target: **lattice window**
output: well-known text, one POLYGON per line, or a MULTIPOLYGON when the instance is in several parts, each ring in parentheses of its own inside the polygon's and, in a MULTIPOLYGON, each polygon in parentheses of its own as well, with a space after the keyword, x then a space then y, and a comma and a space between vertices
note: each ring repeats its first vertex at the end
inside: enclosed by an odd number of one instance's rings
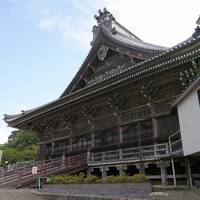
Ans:
POLYGON ((116 130, 116 129, 112 130, 107 130, 103 132, 95 134, 95 146, 102 146, 115 144, 119 142, 119 136, 117 131, 116 130))

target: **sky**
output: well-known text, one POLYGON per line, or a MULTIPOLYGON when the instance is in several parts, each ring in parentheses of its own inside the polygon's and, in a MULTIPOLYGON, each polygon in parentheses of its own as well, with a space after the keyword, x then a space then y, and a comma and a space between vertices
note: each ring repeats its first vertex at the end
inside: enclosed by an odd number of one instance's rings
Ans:
POLYGON ((28 0, 0 0, 0 98, 0 144, 5 143, 9 135, 13 129, 8 127, 2 119, 4 114, 9 114, 18 113, 22 110, 30 109, 41 105, 58 98, 67 86, 80 66, 89 51, 92 38, 92 28, 96 23, 94 16, 98 10, 105 7, 112 13, 116 20, 140 38, 147 42, 169 47, 173 46, 191 36, 196 26, 195 22, 200 14, 200 1, 198 0, 131 0, 28 0))

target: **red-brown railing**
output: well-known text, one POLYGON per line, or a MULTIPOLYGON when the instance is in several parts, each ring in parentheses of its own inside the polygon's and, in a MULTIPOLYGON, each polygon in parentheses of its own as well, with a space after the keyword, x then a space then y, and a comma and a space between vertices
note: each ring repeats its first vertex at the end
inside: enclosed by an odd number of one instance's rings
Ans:
POLYGON ((44 161, 40 161, 36 163, 37 169, 37 174, 35 175, 32 174, 32 168, 34 165, 26 167, 21 168, 16 170, 13 170, 9 172, 3 173, 0 174, 0 185, 4 184, 15 183, 17 184, 17 188, 24 187, 22 186, 34 185, 37 177, 46 177, 50 175, 65 173, 68 174, 72 173, 87 167, 87 153, 82 154, 78 155, 75 156, 52 159, 44 161))
POLYGON ((37 167, 38 171, 37 170, 37 175, 32 175, 31 171, 30 170, 26 171, 22 171, 19 175, 18 184, 18 188, 21 187, 32 184, 34 184, 36 179, 36 176, 45 177, 49 176, 50 175, 65 173, 71 173, 71 171, 76 170, 87 167, 87 153, 83 153, 85 154, 82 154, 65 158, 53 159, 37 163, 37 167))

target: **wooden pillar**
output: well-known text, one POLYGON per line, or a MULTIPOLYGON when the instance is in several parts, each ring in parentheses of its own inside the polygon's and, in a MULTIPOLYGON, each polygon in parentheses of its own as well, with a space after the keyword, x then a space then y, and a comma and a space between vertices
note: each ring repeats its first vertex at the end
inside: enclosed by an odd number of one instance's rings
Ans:
POLYGON ((91 132, 91 147, 94 148, 95 146, 95 137, 94 132, 91 132))
POLYGON ((87 172, 87 176, 91 176, 92 174, 93 169, 89 167, 88 166, 87 172))
POLYGON ((41 144, 39 143, 38 151, 37 156, 37 160, 41 161, 46 159, 47 147, 47 145, 45 144, 41 144))
POLYGON ((153 117, 152 120, 153 134, 155 140, 158 136, 158 126, 157 119, 153 117))
POLYGON ((162 185, 167 185, 167 171, 165 166, 162 166, 160 167, 161 171, 161 177, 162 185))
POLYGON ((53 134, 51 134, 51 151, 50 156, 52 157, 54 153, 55 144, 53 136, 53 134))
POLYGON ((121 126, 118 126, 118 130, 119 138, 119 143, 121 144, 123 141, 122 128, 121 126))
MULTIPOLYGON (((156 118, 154 117, 152 117, 152 125, 153 131, 154 141, 158 136, 158 123, 156 118)), ((154 115, 156 114, 155 105, 151 103, 151 114, 154 115)))
POLYGON ((166 166, 167 166, 165 162, 164 161, 160 161, 159 165, 161 173, 161 179, 162 185, 166 186, 167 184, 167 171, 166 166))
POLYGON ((53 141, 51 141, 51 157, 54 153, 55 145, 55 142, 53 141))
POLYGON ((62 157, 62 166, 65 166, 65 154, 63 154, 62 157))
POLYGON ((70 154, 72 151, 72 137, 70 133, 69 141, 69 145, 70 149, 69 147, 70 154))
POLYGON ((177 186, 176 179, 176 174, 175 170, 174 159, 172 157, 171 160, 172 170, 173 176, 174 186, 176 187, 177 186))
POLYGON ((70 151, 71 153, 73 149, 72 148, 72 138, 71 134, 69 140, 70 144, 69 142, 70 147, 70 151))
POLYGON ((185 164, 186 167, 187 179, 189 187, 191 187, 192 189, 193 185, 192 178, 191 166, 190 159, 189 158, 185 158, 185 160, 186 166, 185 164))
POLYGON ((105 178, 107 175, 107 170, 106 166, 102 166, 100 169, 102 174, 102 178, 105 178))

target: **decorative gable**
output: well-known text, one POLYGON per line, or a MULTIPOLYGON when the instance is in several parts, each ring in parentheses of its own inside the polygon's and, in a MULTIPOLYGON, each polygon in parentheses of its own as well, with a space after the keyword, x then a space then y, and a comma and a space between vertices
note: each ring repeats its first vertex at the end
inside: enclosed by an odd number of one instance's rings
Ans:
POLYGON ((84 74, 80 76, 79 82, 76 87, 75 86, 73 92, 82 88, 86 86, 89 86, 94 84, 100 81, 129 67, 141 61, 140 59, 133 58, 129 56, 121 54, 110 49, 106 46, 102 45, 100 49, 98 50, 95 58, 93 62, 87 64, 88 66, 87 70, 84 74))
POLYGON ((61 98, 80 89, 94 84, 112 75, 117 73, 130 66, 149 58, 158 54, 166 50, 167 48, 156 45, 150 44, 143 41, 116 21, 112 14, 105 9, 99 10, 99 14, 94 16, 98 23, 93 28, 93 39, 91 43, 91 49, 83 64, 72 81, 64 92, 61 96, 61 98))

